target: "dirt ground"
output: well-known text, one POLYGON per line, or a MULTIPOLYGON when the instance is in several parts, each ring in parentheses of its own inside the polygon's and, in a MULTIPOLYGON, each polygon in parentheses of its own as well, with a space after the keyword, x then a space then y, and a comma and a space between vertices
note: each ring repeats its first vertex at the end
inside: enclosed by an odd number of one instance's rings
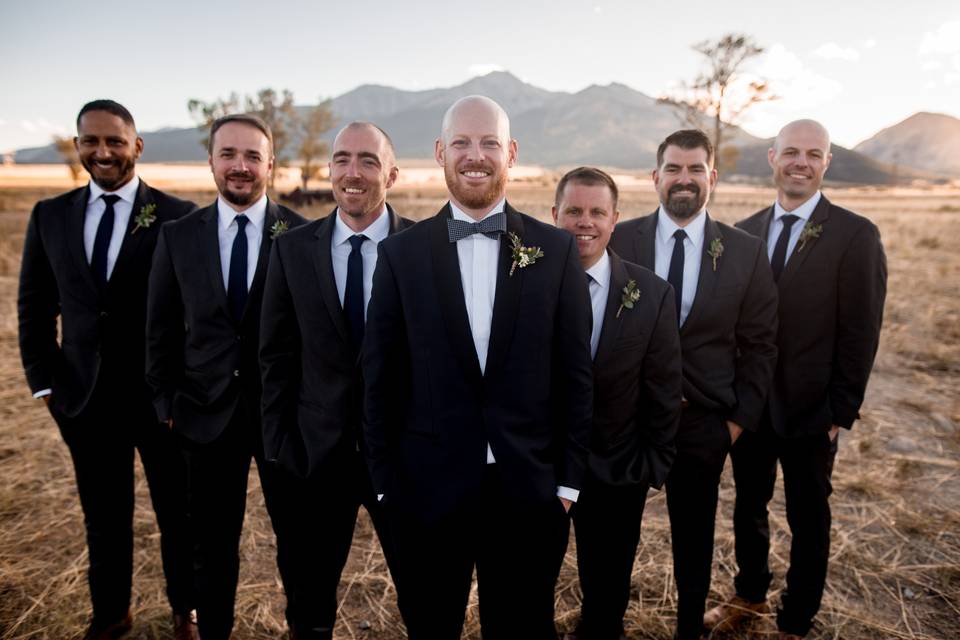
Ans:
MULTIPOLYGON (((943 639, 960 637, 960 303, 960 209, 957 190, 826 190, 828 198, 872 218, 880 227, 889 263, 889 288, 881 344, 862 415, 852 432, 842 432, 834 476, 832 549, 827 589, 813 638, 874 639, 878 638, 943 639)), ((68 453, 43 405, 30 397, 20 366, 16 330, 16 291, 24 229, 33 202, 62 190, 54 187, 0 187, 0 639, 66 639, 80 635, 90 614, 85 572, 87 562, 82 520, 68 453)), ((250 476, 235 635, 238 640, 285 637, 284 599, 275 567, 275 544, 254 471, 250 476)), ((336 638, 390 639, 405 637, 396 608, 395 591, 367 516, 362 512, 341 586, 342 603, 336 638)), ((654 492, 648 500, 626 621, 628 638, 668 639, 672 635, 675 595, 664 494, 654 492)), ((136 619, 131 639, 169 638, 171 627, 159 559, 159 539, 142 474, 138 471, 133 615, 136 619)), ((734 569, 732 528, 733 487, 729 464, 722 480, 711 602, 731 594, 734 569)), ((736 221, 773 201, 772 190, 721 185, 710 213, 724 222, 736 221)), ((778 599, 788 561, 789 539, 780 488, 771 507, 773 601, 778 599)), ((400 213, 417 219, 432 215, 443 201, 442 192, 430 184, 405 186, 392 192, 390 201, 400 213)), ((577 623, 579 594, 573 538, 557 587, 557 621, 567 631, 577 623)), ((510 202, 519 209, 546 218, 553 193, 544 179, 510 185, 510 202)), ((655 207, 656 196, 642 179, 621 195, 623 218, 645 214, 655 207)), ((471 600, 464 637, 479 638, 475 593, 471 600)), ((751 629, 758 637, 776 637, 772 617, 766 617, 751 629)), ((212 191, 181 191, 177 194, 205 204, 213 199, 212 191)), ((323 215, 329 207, 306 209, 308 217, 323 215)))

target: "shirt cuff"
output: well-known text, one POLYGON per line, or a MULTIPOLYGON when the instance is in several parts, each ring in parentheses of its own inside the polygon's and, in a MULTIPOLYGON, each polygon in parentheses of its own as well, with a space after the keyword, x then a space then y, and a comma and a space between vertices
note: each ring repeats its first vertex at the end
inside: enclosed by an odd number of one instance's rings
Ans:
POLYGON ((52 389, 48 388, 47 389, 39 390, 33 394, 33 398, 38 399, 52 394, 52 389))
POLYGON ((573 502, 577 502, 580 492, 579 490, 568 487, 562 486, 557 486, 557 497, 564 498, 573 502))
POLYGON ((377 501, 380 502, 383 500, 385 494, 377 494, 377 501))

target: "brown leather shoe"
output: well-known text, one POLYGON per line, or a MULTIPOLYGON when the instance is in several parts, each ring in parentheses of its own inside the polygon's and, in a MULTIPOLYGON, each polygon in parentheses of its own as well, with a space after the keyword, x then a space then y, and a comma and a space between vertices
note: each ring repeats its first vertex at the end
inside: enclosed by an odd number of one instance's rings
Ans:
POLYGON ((174 640, 200 640, 197 623, 196 610, 192 610, 184 614, 174 614, 173 618, 174 622, 174 640))
POLYGON ((736 595, 725 602, 711 609, 705 613, 703 620, 704 627, 712 632, 721 631, 730 631, 759 615, 769 613, 769 607, 766 602, 758 603, 752 603, 736 595))
POLYGON ((132 628, 132 617, 128 610, 125 617, 119 621, 105 625, 99 624, 95 621, 92 622, 82 638, 85 640, 117 640, 129 632, 132 628))

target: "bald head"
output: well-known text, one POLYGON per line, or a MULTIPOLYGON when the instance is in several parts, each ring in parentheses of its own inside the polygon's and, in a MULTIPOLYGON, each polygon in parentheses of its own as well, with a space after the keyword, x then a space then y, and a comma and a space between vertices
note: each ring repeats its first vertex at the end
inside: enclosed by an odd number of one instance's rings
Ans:
POLYGON ((381 141, 386 158, 391 164, 395 164, 395 147, 389 135, 378 126, 372 123, 363 121, 353 121, 340 129, 334 140, 333 146, 334 152, 345 134, 360 132, 364 131, 372 135, 381 141))
POLYGON ((820 144, 820 148, 825 152, 829 152, 830 142, 829 133, 825 127, 817 121, 810 119, 801 119, 790 122, 781 129, 774 141, 773 146, 774 150, 782 148, 784 141, 800 136, 810 140, 818 140, 820 144))
POLYGON ((455 131, 457 125, 461 123, 472 123, 480 120, 488 122, 495 121, 495 130, 505 145, 510 139, 510 129, 509 118, 504 109, 495 101, 485 96, 479 95, 471 95, 457 100, 444 114, 441 127, 441 139, 446 145, 455 131))
POLYGON ((375 125, 365 122, 352 122, 339 131, 334 141, 329 168, 333 194, 338 206, 338 215, 354 232, 359 233, 380 216, 385 208, 386 193, 394 184, 399 174, 393 146, 388 135, 375 125))
POLYGON ((813 120, 806 119, 793 121, 781 129, 768 153, 768 161, 773 171, 774 181, 778 189, 778 201, 786 210, 791 211, 813 197, 820 188, 831 159, 829 134, 824 126, 813 120))

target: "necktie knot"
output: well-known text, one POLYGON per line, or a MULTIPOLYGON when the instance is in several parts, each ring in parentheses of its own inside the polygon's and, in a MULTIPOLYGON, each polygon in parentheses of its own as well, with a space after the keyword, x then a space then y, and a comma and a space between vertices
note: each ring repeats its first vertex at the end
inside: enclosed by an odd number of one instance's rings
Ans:
POLYGON ((108 208, 113 206, 115 203, 121 199, 119 196, 112 194, 104 194, 100 197, 105 203, 108 208))
POLYGON ((448 238, 451 244, 475 234, 481 233, 492 239, 496 239, 498 236, 506 231, 506 216, 504 212, 500 212, 477 222, 469 222, 451 218, 447 220, 448 232, 448 238))
POLYGON ((249 218, 244 214, 240 214, 235 216, 235 220, 238 226, 238 231, 243 231, 246 225, 249 221, 249 218))
POLYGON ((673 236, 675 240, 682 243, 684 239, 686 239, 687 235, 684 229, 678 229, 674 232, 673 236))
POLYGON ((794 223, 796 223, 800 218, 798 216, 791 214, 786 214, 781 219, 785 231, 789 232, 794 223))
POLYGON ((368 239, 365 235, 357 234, 350 237, 349 241, 351 245, 351 251, 360 251, 362 244, 368 239))

